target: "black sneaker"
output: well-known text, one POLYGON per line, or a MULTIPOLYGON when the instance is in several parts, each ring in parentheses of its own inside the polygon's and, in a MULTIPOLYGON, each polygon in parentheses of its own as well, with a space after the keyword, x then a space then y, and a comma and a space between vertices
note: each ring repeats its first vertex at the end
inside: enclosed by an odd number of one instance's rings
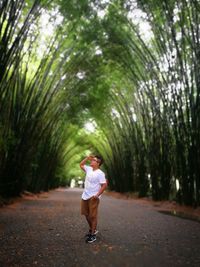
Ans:
POLYGON ((96 241, 96 235, 89 235, 89 236, 86 240, 87 243, 92 243, 96 241))
MULTIPOLYGON (((91 234, 91 230, 89 230, 89 231, 85 236, 85 238, 88 238, 91 234)), ((97 230, 95 230, 94 235, 97 235, 99 231, 97 230)))

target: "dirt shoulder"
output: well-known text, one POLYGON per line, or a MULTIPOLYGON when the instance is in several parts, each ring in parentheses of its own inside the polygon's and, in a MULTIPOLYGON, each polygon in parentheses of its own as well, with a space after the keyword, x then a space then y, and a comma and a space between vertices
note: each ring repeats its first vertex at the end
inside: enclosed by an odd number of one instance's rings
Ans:
POLYGON ((9 206, 11 205, 15 205, 15 204, 23 202, 25 200, 35 200, 41 198, 47 198, 50 191, 47 192, 33 193, 26 191, 24 191, 20 196, 7 198, 2 198, 0 195, 0 208, 2 208, 9 205, 9 206))
POLYGON ((181 205, 177 203, 174 201, 155 201, 150 198, 139 198, 135 195, 130 193, 120 193, 112 191, 107 191, 103 194, 110 196, 111 196, 117 199, 133 200, 136 203, 138 203, 145 206, 150 206, 157 211, 170 212, 174 215, 179 215, 183 217, 200 221, 200 207, 196 208, 190 207, 192 206, 181 205))

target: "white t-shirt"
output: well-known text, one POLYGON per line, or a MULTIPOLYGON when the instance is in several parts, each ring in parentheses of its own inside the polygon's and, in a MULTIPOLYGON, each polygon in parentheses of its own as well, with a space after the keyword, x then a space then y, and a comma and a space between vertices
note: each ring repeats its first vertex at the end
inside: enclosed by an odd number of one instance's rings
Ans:
POLYGON ((99 169, 95 170, 94 171, 92 167, 85 165, 84 164, 84 168, 86 172, 86 176, 85 181, 84 191, 82 195, 82 199, 85 200, 89 199, 90 198, 98 193, 101 187, 101 183, 102 184, 106 183, 105 175, 103 171, 99 169))

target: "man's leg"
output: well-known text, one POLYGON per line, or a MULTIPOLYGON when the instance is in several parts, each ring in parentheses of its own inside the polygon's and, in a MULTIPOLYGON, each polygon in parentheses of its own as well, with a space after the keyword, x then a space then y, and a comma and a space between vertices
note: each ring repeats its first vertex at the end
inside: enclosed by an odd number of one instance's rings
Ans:
POLYGON ((99 199, 96 199, 92 198, 91 200, 90 198, 89 209, 89 220, 91 224, 91 234, 94 234, 96 229, 97 229, 97 215, 98 211, 99 199))
POLYGON ((89 216, 89 200, 83 200, 82 198, 81 205, 81 214, 84 215, 85 215, 87 221, 90 229, 90 231, 92 226, 91 223, 89 216))
POLYGON ((99 199, 93 198, 92 197, 89 201, 89 216, 88 220, 91 226, 91 233, 86 240, 87 243, 92 243, 96 241, 96 236, 95 232, 97 225, 97 213, 98 209, 99 199))
POLYGON ((89 226, 89 228, 92 232, 92 225, 89 215, 87 215, 85 216, 89 226))
POLYGON ((94 234, 96 229, 97 229, 97 217, 92 217, 91 220, 91 234, 94 234))

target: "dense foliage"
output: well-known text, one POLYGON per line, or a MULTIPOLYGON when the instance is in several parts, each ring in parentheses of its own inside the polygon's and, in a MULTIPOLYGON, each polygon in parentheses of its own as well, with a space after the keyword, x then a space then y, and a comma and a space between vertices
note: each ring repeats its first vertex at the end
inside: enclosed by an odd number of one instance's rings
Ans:
POLYGON ((105 160, 104 166, 109 182, 110 189, 122 192, 136 192, 141 196, 152 196, 155 200, 164 199, 175 199, 179 202, 191 205, 200 205, 200 123, 199 119, 200 81, 200 58, 199 54, 200 28, 200 4, 198 0, 169 1, 147 0, 124 0, 44 1, 25 1, 21 0, 9 1, 0 0, 0 114, 0 195, 19 194, 23 190, 40 191, 68 183, 72 177, 79 177, 78 163, 85 154, 92 152, 102 154, 105 160), (48 15, 49 21, 53 26, 53 33, 47 35, 43 41, 45 48, 41 47, 41 39, 45 32, 41 27, 41 18, 44 19, 44 14, 48 15), (96 131, 87 131, 84 126, 88 122, 96 131))

